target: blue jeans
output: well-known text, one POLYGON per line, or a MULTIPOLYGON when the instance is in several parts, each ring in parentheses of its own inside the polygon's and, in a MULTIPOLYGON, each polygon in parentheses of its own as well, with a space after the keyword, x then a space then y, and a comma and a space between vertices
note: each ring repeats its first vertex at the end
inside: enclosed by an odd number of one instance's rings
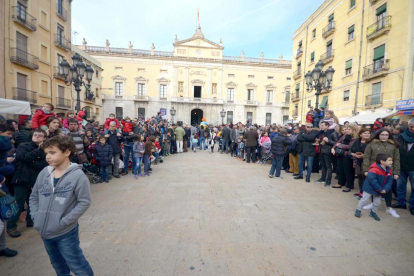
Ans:
POLYGON ((305 159, 307 162, 307 173, 306 177, 310 177, 311 175, 312 170, 313 162, 314 157, 312 156, 303 156, 303 154, 302 152, 299 156, 299 169, 298 176, 303 176, 304 164, 305 166, 305 159))
POLYGON ((230 140, 222 139, 222 144, 221 151, 223 152, 228 150, 228 141, 230 140))
POLYGON ((192 143, 192 150, 195 151, 196 151, 198 143, 192 143))
POLYGON ((109 180, 109 171, 108 167, 110 166, 100 166, 100 176, 102 180, 109 180))
POLYGON ((272 165, 270 170, 269 175, 273 176, 276 169, 276 177, 280 177, 282 165, 283 163, 284 156, 274 156, 272 159, 272 165))
POLYGON ((144 167, 144 173, 147 174, 148 174, 149 164, 149 155, 145 154, 143 155, 144 167))
POLYGON ((397 186, 398 204, 401 205, 406 205, 407 202, 406 197, 407 189, 407 185, 408 179, 409 179, 411 187, 411 195, 410 195, 408 203, 409 203, 409 208, 414 208, 414 171, 407 171, 409 172, 403 171, 402 170, 398 179, 397 186))
POLYGON ((82 250, 79 245, 79 230, 77 225, 76 227, 67 233, 58 237, 51 239, 47 239, 43 240, 45 247, 50 259, 51 263, 55 270, 58 276, 69 276, 71 271, 78 276, 89 276, 94 275, 93 271, 88 262, 84 256, 82 250))
POLYGON ((134 160, 133 153, 133 144, 132 142, 125 145, 124 146, 124 150, 125 156, 124 161, 125 171, 128 171, 128 161, 130 156, 131 156, 132 162, 132 170, 136 167, 135 158, 134 160))
POLYGON ((143 158, 144 157, 134 157, 136 166, 134 167, 133 171, 134 175, 136 175, 138 171, 138 174, 141 174, 141 165, 143 158))
POLYGON ((204 137, 200 137, 199 140, 200 150, 204 150, 203 149, 205 150, 206 145, 205 144, 205 138, 204 137))

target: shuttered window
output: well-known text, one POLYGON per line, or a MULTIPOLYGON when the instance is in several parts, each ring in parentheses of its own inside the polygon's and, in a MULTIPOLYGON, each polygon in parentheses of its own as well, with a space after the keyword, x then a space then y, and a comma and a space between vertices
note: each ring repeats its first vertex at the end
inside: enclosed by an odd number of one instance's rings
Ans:
POLYGON ((385 3, 376 10, 376 15, 378 16, 386 12, 387 6, 387 4, 385 3))
POLYGON ((352 33, 353 31, 354 33, 354 25, 352 25, 352 26, 348 28, 348 34, 352 33))
POLYGON ((332 41, 331 39, 328 43, 327 41, 327 47, 331 46, 332 45, 332 41))
POLYGON ((373 59, 374 61, 384 58, 385 54, 385 44, 382 45, 374 49, 374 57, 373 59))
POLYGON ((330 15, 328 21, 329 19, 329 22, 333 21, 334 17, 334 14, 332 14, 330 15))
POLYGON ((355 5, 356 0, 350 0, 350 8, 353 8, 355 5))
POLYGON ((347 61, 346 62, 346 69, 348 69, 352 68, 352 59, 347 61))
POLYGON ((311 55, 311 62, 314 62, 315 52, 312 52, 311 55))

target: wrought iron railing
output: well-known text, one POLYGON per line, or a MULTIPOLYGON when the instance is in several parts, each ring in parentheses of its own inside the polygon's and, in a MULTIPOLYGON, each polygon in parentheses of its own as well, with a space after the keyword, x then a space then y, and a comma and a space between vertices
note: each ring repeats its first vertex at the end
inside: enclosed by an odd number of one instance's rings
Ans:
POLYGON ((292 112, 292 116, 297 117, 298 115, 298 111, 296 110, 292 112))
POLYGON ((85 101, 91 102, 95 102, 95 95, 93 93, 89 92, 85 92, 85 101))
POLYGON ((367 38, 369 38, 373 36, 379 32, 390 27, 391 27, 391 16, 386 16, 368 27, 367 28, 367 38))
POLYGON ((10 51, 10 58, 11 62, 17 63, 23 66, 36 70, 39 68, 39 58, 33 55, 32 55, 25 51, 21 49, 17 48, 11 48, 10 51))
POLYGON ((31 91, 29 90, 16 87, 13 87, 13 99, 15 100, 26 101, 32 104, 36 104, 37 102, 37 92, 31 91))
POLYGON ((389 59, 381 59, 374 62, 374 63, 364 67, 363 70, 363 78, 368 78, 372 76, 376 75, 379 73, 385 73, 389 71, 389 59))
POLYGON ((380 94, 375 94, 366 96, 365 106, 370 106, 379 105, 383 103, 383 93, 378 93, 380 94))
POLYGON ((334 50, 332 49, 328 51, 320 56, 320 59, 323 61, 325 61, 333 58, 334 56, 334 50))
POLYGON ((27 14, 26 9, 21 6, 13 6, 12 9, 13 9, 12 18, 15 21, 21 24, 32 31, 36 31, 37 27, 36 26, 37 19, 32 16, 28 13, 27 14))
POLYGON ((60 97, 57 97, 56 100, 56 106, 59 108, 65 108, 70 109, 71 107, 71 100, 69 99, 64 98, 60 97))
POLYGON ((299 69, 297 70, 293 73, 293 77, 296 78, 300 77, 301 75, 301 68, 297 68, 299 69))
POLYGON ((62 80, 65 80, 65 78, 63 74, 63 72, 60 66, 54 66, 54 77, 62 80))
POLYGON ((299 47, 296 52, 295 58, 296 57, 297 58, 302 55, 303 51, 302 47, 299 47))
POLYGON ((62 4, 57 3, 57 15, 65 21, 67 21, 68 15, 68 11, 64 8, 62 4))
POLYGON ((71 41, 67 39, 62 35, 58 34, 55 34, 55 45, 59 46, 60 47, 67 51, 70 51, 71 49, 71 41))
POLYGON ((333 31, 335 28, 335 21, 331 21, 324 29, 323 27, 322 33, 323 37, 328 36, 332 30, 333 31))
POLYGON ((300 98, 300 94, 298 89, 294 94, 293 92, 292 99, 293 100, 298 100, 300 98))

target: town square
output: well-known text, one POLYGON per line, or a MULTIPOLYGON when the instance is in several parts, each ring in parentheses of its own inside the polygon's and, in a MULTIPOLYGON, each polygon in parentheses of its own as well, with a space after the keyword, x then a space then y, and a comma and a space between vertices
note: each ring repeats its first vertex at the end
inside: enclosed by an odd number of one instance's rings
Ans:
POLYGON ((414 245, 414 0, 170 1, 142 1, 2 0, 0 4, 0 213, 0 275, 287 275, 413 275, 414 245))

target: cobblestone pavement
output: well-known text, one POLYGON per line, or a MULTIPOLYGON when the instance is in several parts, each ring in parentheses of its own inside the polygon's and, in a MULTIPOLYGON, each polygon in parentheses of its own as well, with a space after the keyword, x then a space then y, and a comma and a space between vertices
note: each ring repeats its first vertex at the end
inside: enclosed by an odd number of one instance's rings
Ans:
MULTIPOLYGON (((351 193, 342 193, 340 189, 324 188, 322 184, 306 183, 302 180, 293 180, 291 175, 283 174, 284 180, 269 179, 267 175, 270 165, 262 166, 238 161, 228 155, 215 153, 211 156, 205 151, 196 153, 190 152, 166 157, 164 163, 154 166, 152 176, 134 180, 130 174, 107 184, 92 185, 92 205, 80 221, 80 232, 81 246, 96 275, 235 275, 408 275, 414 275, 414 217, 406 210, 399 210, 400 220, 385 214, 384 202, 378 212, 381 222, 374 221, 365 210, 360 220, 353 216, 357 201, 351 193)), ((19 251, 19 256, 10 259, 0 258, 0 275, 55 275, 42 243, 37 233, 20 222, 21 237, 16 239, 8 237, 9 247, 19 251)))

